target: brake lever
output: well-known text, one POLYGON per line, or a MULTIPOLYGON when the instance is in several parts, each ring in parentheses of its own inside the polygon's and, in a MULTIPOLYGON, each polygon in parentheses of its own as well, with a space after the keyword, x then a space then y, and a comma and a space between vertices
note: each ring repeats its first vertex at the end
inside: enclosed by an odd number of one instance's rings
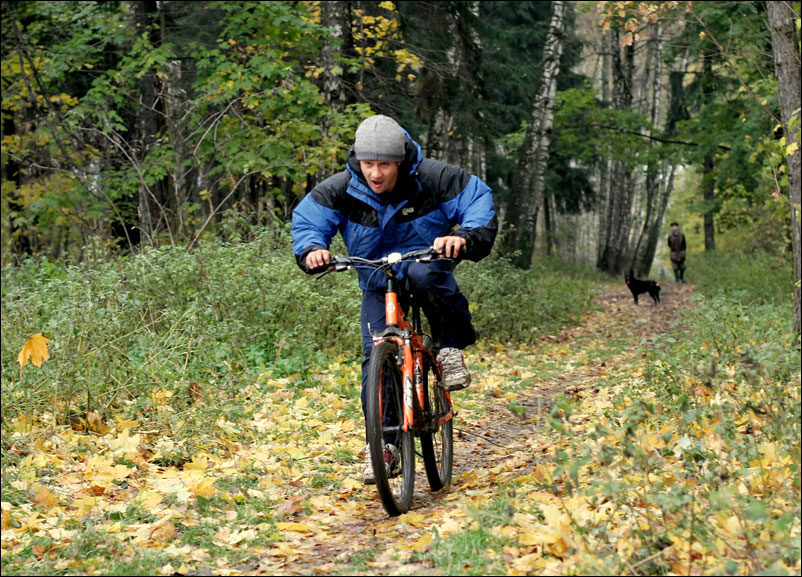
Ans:
POLYGON ((329 268, 316 276, 316 280, 320 279, 324 276, 332 272, 341 272, 346 271, 354 267, 353 263, 349 260, 345 260, 337 259, 335 256, 329 263, 329 268))
POLYGON ((315 276, 316 280, 319 280, 328 274, 335 271, 335 269, 334 268, 330 268, 315 276))

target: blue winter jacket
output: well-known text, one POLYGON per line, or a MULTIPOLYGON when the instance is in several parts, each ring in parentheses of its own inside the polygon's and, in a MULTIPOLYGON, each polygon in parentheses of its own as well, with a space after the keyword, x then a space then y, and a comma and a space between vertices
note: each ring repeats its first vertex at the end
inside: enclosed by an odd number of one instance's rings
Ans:
MULTIPOLYGON (((420 146, 407 135, 406 156, 400 167, 398 181, 394 191, 380 196, 371 191, 361 172, 352 147, 348 155, 347 169, 321 182, 299 204, 292 214, 293 250, 300 268, 310 274, 305 264, 307 254, 313 250, 328 249, 335 233, 341 233, 350 256, 377 259, 392 252, 402 252, 429 247, 438 236, 453 235, 467 239, 463 257, 476 261, 487 255, 491 250, 498 228, 491 189, 480 179, 455 166, 422 157, 420 146)), ((367 287, 371 271, 359 270, 360 288, 381 289, 386 285, 382 275, 374 275, 367 287)), ((398 277, 403 278, 403 266, 398 277)))

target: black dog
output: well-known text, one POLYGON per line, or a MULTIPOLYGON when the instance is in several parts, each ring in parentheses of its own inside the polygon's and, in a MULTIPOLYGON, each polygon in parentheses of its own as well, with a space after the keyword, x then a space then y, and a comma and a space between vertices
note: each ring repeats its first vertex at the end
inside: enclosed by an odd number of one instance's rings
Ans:
POLYGON ((652 280, 640 280, 634 277, 634 273, 631 269, 625 276, 625 280, 628 287, 632 293, 636 306, 638 303, 638 295, 642 293, 648 292, 651 297, 654 301, 655 305, 659 303, 660 299, 659 295, 661 288, 657 282, 652 280))

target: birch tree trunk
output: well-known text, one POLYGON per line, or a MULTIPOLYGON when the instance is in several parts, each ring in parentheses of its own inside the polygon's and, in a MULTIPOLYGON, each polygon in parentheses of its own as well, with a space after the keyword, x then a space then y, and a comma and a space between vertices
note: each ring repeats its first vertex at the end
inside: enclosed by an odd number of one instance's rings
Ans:
POLYGON ((795 328, 799 342, 801 326, 800 321, 800 289, 802 261, 802 254, 800 224, 800 214, 802 179, 802 160, 800 148, 800 87, 801 81, 800 64, 802 60, 800 53, 800 39, 797 33, 800 14, 793 9, 791 2, 766 2, 772 38, 772 44, 783 127, 788 145, 792 147, 796 143, 796 148, 791 155, 786 156, 791 210, 791 217, 794 276, 794 302, 795 328))
POLYGON ((455 134, 462 123, 459 118, 455 119, 455 91, 475 92, 477 84, 475 76, 477 59, 480 52, 480 38, 468 21, 472 16, 479 17, 479 3, 474 0, 461 7, 455 4, 441 3, 440 14, 445 18, 447 25, 447 33, 451 41, 446 57, 445 69, 449 72, 438 79, 443 95, 431 113, 426 143, 426 156, 442 161, 460 165, 470 172, 479 174, 484 155, 476 145, 471 134, 463 135, 464 140, 455 134))
MULTIPOLYGON (((703 157, 703 197, 705 206, 703 215, 704 229, 704 243, 706 252, 715 250, 715 228, 714 224, 715 202, 715 188, 713 180, 713 173, 715 166, 715 159, 711 152, 703 157)), ((703 70, 704 86, 709 88, 713 83, 712 74, 713 76, 711 57, 707 55, 703 57, 703 70)))
MULTIPOLYGON (((334 0, 320 2, 321 16, 321 24, 332 31, 324 40, 319 59, 319 65, 322 70, 320 77, 320 89, 330 112, 334 114, 343 112, 349 101, 346 86, 345 68, 340 58, 352 56, 354 51, 351 4, 350 0, 334 0)), ((328 140, 330 132, 330 121, 328 117, 323 117, 320 122, 322 139, 328 140)), ((318 183, 334 173, 335 169, 321 166, 316 176, 318 183)))
MULTIPOLYGON (((673 180, 675 167, 666 165, 663 161, 651 161, 647 167, 645 186, 646 190, 646 214, 644 218, 643 226, 635 248, 632 268, 637 272, 638 276, 647 276, 649 272, 656 250, 661 224, 670 193, 673 187, 673 180)), ((652 47, 655 65, 651 86, 651 99, 650 118, 652 127, 656 128, 661 121, 662 113, 662 93, 663 83, 661 21, 654 24, 654 32, 649 41, 652 47)))
MULTIPOLYGON (((634 195, 633 176, 632 170, 624 161, 616 161, 613 165, 610 188, 606 207, 607 229, 603 234, 606 241, 601 247, 598 268, 612 275, 619 275, 631 262, 630 233, 632 225, 632 203, 634 195)), ((620 48, 619 35, 616 29, 610 29, 613 67, 613 106, 621 111, 632 106, 632 84, 634 64, 634 44, 620 48)))
POLYGON ((353 51, 353 39, 351 25, 351 2, 347 0, 333 0, 320 3, 321 15, 321 24, 332 32, 325 39, 320 53, 321 81, 321 91, 329 108, 334 112, 341 112, 345 109, 348 99, 344 84, 344 68, 338 57, 348 55, 349 51, 353 51))
MULTIPOLYGON (((610 181, 612 169, 612 164, 609 158, 606 156, 601 159, 599 169, 599 199, 596 256, 596 264, 600 263, 604 252, 609 242, 610 229, 608 225, 611 219, 610 212, 611 205, 610 198, 610 181)), ((611 102, 611 91, 610 87, 612 75, 612 51, 617 48, 614 43, 612 34, 603 34, 602 39, 602 55, 601 88, 602 102, 607 103, 611 102)))
POLYGON ((563 45, 565 2, 557 1, 552 3, 552 15, 545 45, 539 86, 535 96, 533 107, 519 159, 511 200, 507 213, 513 219, 508 223, 514 227, 510 232, 508 244, 512 251, 521 251, 516 263, 523 268, 530 268, 535 244, 538 213, 543 202, 546 170, 547 165, 556 94, 556 85, 563 45))

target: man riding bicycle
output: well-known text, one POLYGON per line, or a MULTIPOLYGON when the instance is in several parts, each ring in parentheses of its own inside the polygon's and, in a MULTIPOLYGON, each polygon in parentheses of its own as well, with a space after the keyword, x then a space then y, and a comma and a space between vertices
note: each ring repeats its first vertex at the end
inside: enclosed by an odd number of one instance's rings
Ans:
MULTIPOLYGON (((338 230, 344 239, 349 255, 374 260, 393 252, 403 252, 432 246, 443 256, 452 259, 427 263, 406 262, 399 265, 398 276, 404 293, 414 293, 429 322, 434 340, 440 347, 437 359, 443 370, 442 387, 452 392, 470 385, 470 374, 465 366, 462 350, 476 341, 467 299, 460 291, 452 272, 455 261, 466 258, 477 261, 489 254, 498 230, 491 189, 482 180, 458 167, 423 157, 420 147, 396 121, 384 115, 374 115, 363 121, 356 131, 354 144, 349 151, 346 169, 317 185, 301 202, 292 214, 293 250, 300 268, 310 274, 326 270, 333 258, 328 246, 338 230)), ((364 359, 362 365, 362 404, 364 413, 367 369, 373 344, 372 334, 385 329, 385 277, 359 269, 360 287, 363 291, 361 319, 364 359)), ((364 483, 373 482, 373 471, 367 449, 364 483)), ((389 467, 394 459, 395 448, 389 444, 384 455, 389 467)))

